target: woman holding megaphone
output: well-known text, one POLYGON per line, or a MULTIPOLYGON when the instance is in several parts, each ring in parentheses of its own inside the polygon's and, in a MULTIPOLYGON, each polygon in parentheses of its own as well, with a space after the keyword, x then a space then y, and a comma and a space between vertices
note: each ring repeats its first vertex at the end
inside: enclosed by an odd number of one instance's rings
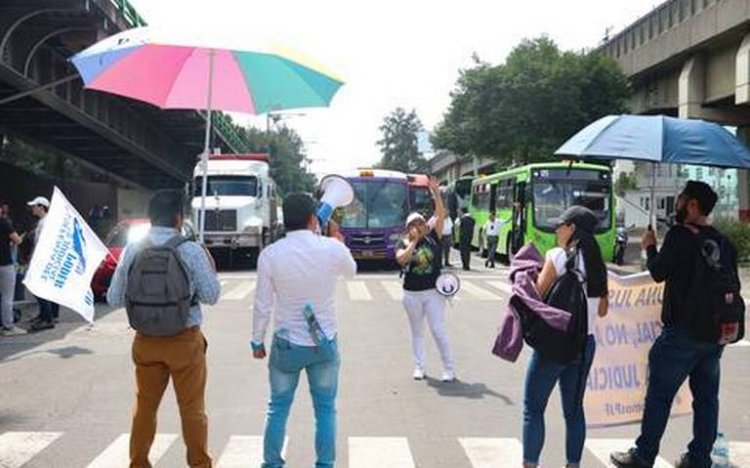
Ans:
POLYGON ((430 179, 430 191, 435 205, 435 213, 428 221, 419 213, 411 213, 406 220, 407 236, 397 245, 396 260, 403 269, 403 285, 404 293, 403 304, 406 310, 411 330, 413 356, 415 363, 414 380, 423 380, 425 375, 424 323, 426 318, 442 359, 443 369, 442 382, 455 381, 455 371, 450 349, 449 341, 445 326, 445 298, 436 290, 436 282, 441 273, 441 245, 440 238, 446 213, 436 180, 430 179))

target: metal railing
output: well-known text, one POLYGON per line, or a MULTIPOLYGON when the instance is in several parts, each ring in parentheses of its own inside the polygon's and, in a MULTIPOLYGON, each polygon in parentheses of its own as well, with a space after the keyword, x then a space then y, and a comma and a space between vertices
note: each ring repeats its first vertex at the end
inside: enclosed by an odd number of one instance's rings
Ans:
POLYGON ((116 6, 118 10, 122 13, 127 23, 131 26, 135 27, 146 26, 147 24, 145 20, 139 15, 134 7, 130 4, 128 0, 110 0, 111 3, 116 6))

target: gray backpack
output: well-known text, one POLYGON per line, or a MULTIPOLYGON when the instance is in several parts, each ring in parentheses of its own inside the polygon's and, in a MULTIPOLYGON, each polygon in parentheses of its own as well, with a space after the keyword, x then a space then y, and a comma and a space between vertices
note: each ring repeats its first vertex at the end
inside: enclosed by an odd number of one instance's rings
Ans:
POLYGON ((186 328, 189 310, 191 305, 190 283, 186 267, 176 249, 188 239, 178 235, 162 245, 153 245, 148 240, 137 254, 128 272, 125 296, 126 309, 130 325, 133 329, 144 334, 154 336, 170 336, 178 334, 186 328))

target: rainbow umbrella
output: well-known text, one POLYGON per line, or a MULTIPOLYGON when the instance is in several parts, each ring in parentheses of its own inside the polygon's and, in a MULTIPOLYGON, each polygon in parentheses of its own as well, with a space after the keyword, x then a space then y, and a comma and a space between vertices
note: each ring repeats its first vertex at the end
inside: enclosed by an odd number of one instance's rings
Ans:
POLYGON ((252 50, 229 47, 227 41, 202 39, 199 32, 188 36, 143 27, 131 29, 102 40, 72 57, 71 61, 79 72, 87 88, 106 92, 147 102, 164 109, 205 109, 208 113, 204 150, 202 155, 203 167, 202 199, 200 217, 200 234, 202 242, 205 222, 206 173, 213 109, 259 114, 282 109, 328 106, 343 81, 310 61, 285 50, 246 38, 253 46, 252 50))

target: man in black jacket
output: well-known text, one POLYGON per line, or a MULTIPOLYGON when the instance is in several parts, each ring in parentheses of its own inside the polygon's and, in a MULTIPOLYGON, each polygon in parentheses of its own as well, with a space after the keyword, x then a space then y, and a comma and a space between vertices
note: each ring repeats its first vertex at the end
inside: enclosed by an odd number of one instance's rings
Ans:
POLYGON ((475 220, 470 215, 467 211, 461 211, 459 230, 459 244, 461 259, 463 266, 463 270, 470 271, 470 262, 471 244, 473 236, 475 224, 475 220))
MULTIPOLYGON (((691 288, 700 287, 691 282, 700 250, 699 233, 707 234, 714 238, 722 235, 709 225, 707 218, 717 202, 717 194, 704 182, 689 181, 676 200, 676 220, 678 224, 670 229, 665 238, 661 250, 657 252, 655 234, 650 229, 643 237, 642 246, 648 253, 648 269, 656 282, 666 281, 662 309, 663 331, 653 344, 649 356, 649 377, 640 437, 628 452, 614 452, 610 459, 616 467, 652 467, 659 451, 659 444, 665 430, 674 397, 685 380, 689 378, 694 410, 693 438, 687 451, 676 464, 676 468, 711 468, 710 454, 717 435, 720 362, 723 347, 717 343, 697 340, 694 336, 695 313, 689 302, 691 288)), ((736 273, 736 253, 730 258, 736 273)))

